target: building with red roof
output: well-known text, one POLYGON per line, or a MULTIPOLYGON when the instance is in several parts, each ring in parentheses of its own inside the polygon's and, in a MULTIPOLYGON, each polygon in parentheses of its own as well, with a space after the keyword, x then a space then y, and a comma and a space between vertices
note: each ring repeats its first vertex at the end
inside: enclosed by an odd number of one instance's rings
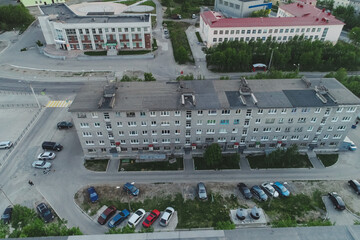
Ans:
POLYGON ((295 36, 304 35, 304 39, 311 39, 316 40, 329 41, 334 44, 337 42, 343 27, 344 23, 325 11, 308 4, 295 3, 281 6, 280 5, 277 17, 261 18, 226 18, 221 14, 217 12, 209 11, 201 13, 200 22, 200 34, 208 48, 223 41, 242 40, 247 42, 251 40, 256 40, 260 39, 265 40, 270 37, 275 41, 284 42, 290 40, 295 36))

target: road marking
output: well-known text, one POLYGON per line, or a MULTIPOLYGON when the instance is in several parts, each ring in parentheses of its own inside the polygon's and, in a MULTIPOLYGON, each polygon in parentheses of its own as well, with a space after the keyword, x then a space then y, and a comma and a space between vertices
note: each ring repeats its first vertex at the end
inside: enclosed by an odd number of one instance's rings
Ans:
POLYGON ((46 106, 47 107, 69 107, 71 105, 72 101, 68 100, 64 101, 49 101, 46 106))

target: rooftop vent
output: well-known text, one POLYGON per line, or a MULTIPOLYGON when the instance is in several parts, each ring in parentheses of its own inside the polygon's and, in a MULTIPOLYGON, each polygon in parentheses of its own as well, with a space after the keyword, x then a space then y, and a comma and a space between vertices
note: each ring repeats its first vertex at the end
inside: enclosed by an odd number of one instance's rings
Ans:
POLYGON ((196 100, 194 94, 190 93, 183 93, 181 96, 181 104, 184 105, 187 103, 188 103, 193 106, 196 106, 196 100))
POLYGON ((113 108, 115 104, 115 99, 116 91, 117 87, 114 85, 106 85, 104 88, 103 95, 100 100, 98 104, 98 108, 113 108))
POLYGON ((308 89, 311 85, 311 83, 304 75, 301 79, 306 85, 306 86, 308 89))
POLYGON ((245 96, 251 96, 252 99, 254 104, 257 105, 258 101, 253 93, 251 89, 248 85, 248 83, 244 77, 243 76, 240 80, 240 86, 239 90, 240 96, 239 96, 241 101, 245 106, 246 104, 245 96))
POLYGON ((316 86, 315 87, 316 96, 325 104, 329 101, 325 98, 325 95, 327 95, 330 99, 336 103, 337 103, 337 100, 335 98, 323 84, 322 86, 320 81, 320 84, 316 86))

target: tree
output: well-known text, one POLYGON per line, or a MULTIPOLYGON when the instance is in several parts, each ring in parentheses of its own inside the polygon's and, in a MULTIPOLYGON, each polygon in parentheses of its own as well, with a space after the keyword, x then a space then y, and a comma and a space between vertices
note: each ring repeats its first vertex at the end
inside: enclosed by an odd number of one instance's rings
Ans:
POLYGON ((255 11, 251 13, 250 17, 268 17, 271 11, 271 9, 260 9, 262 10, 255 11))
POLYGON ((209 166, 215 166, 219 164, 222 160, 222 152, 221 148, 218 144, 214 143, 212 144, 206 148, 204 155, 205 160, 209 166))
POLYGON ((175 55, 177 55, 176 59, 178 59, 178 63, 183 64, 187 62, 188 61, 188 57, 186 49, 182 46, 181 46, 175 51, 175 55))
POLYGON ((9 233, 9 226, 2 221, 0 221, 0 238, 6 238, 6 237, 9 233))
POLYGON ((152 73, 144 73, 144 81, 155 81, 157 80, 153 77, 152 73))
POLYGON ((356 45, 360 45, 360 27, 355 27, 351 29, 349 33, 349 37, 352 42, 356 45))

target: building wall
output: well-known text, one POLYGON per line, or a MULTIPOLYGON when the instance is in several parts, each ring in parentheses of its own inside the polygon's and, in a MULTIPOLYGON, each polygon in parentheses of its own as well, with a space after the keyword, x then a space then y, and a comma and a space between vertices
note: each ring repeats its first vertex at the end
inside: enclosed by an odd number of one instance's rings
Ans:
POLYGON ((263 9, 265 9, 265 6, 263 6, 250 8, 248 7, 257 5, 265 3, 264 2, 264 0, 243 1, 235 0, 215 0, 215 4, 214 5, 215 11, 219 11, 221 12, 228 17, 240 18, 249 17, 253 11, 257 11, 263 9))
POLYGON ((300 149, 307 149, 311 146, 316 149, 329 150, 336 150, 347 134, 355 120, 358 113, 357 107, 351 106, 335 107, 309 108, 260 109, 256 108, 223 110, 210 110, 138 112, 100 112, 72 113, 73 120, 86 158, 110 156, 110 148, 117 148, 120 155, 126 155, 155 152, 181 153, 184 147, 202 149, 212 143, 219 143, 224 150, 236 150, 241 149, 252 152, 279 147, 287 147, 296 143, 300 149))
MULTIPOLYGON (((41 24, 42 30, 47 44, 56 44, 57 49, 78 50, 105 50, 110 47, 115 47, 120 50, 151 49, 152 34, 151 31, 151 17, 148 22, 115 23, 64 23, 46 20, 49 22, 41 24), (51 32, 52 37, 48 36, 51 32)), ((48 19, 50 17, 42 17, 48 19)))
POLYGON ((285 42, 292 39, 295 36, 299 36, 304 35, 305 39, 312 39, 316 40, 329 41, 335 44, 340 36, 343 25, 333 25, 295 26, 287 27, 289 26, 267 27, 244 27, 212 28, 208 25, 201 19, 200 24, 200 29, 201 37, 206 40, 207 47, 210 47, 217 43, 225 41, 240 40, 247 42, 251 40, 255 40, 260 39, 265 40, 269 37, 279 42, 285 42))
POLYGON ((350 5, 354 7, 355 13, 356 14, 358 14, 359 16, 360 12, 360 1, 358 0, 351 0, 349 4, 350 5))
POLYGON ((21 0, 21 2, 25 7, 34 6, 43 5, 47 5, 57 3, 65 3, 65 0, 21 0))
POLYGON ((334 0, 334 2, 333 9, 337 8, 339 6, 347 7, 350 3, 350 0, 334 0))

